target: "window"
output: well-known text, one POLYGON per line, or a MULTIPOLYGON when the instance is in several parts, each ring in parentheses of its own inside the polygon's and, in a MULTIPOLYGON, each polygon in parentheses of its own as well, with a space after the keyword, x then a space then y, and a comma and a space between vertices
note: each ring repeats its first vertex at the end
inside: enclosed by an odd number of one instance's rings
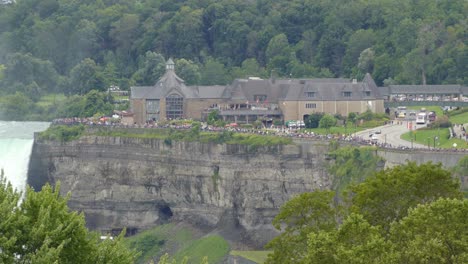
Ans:
POLYGON ((159 120, 160 105, 160 101, 159 100, 155 100, 147 99, 146 102, 146 120, 151 120, 155 121, 159 120))
POLYGON ((345 97, 351 97, 351 92, 344 92, 343 95, 345 97))
POLYGON ((315 109, 316 107, 316 103, 306 103, 305 106, 306 108, 311 109, 315 109))
POLYGON ((180 96, 176 94, 172 94, 167 97, 166 98, 166 118, 169 119, 173 119, 182 118, 183 116, 183 97, 180 96))
POLYGON ((305 92, 306 97, 310 98, 315 97, 315 92, 305 92))
POLYGON ((257 102, 257 103, 266 101, 267 95, 254 95, 254 101, 257 102))
POLYGON ((370 93, 372 92, 368 91, 363 92, 365 93, 365 96, 369 96, 372 94, 370 93))

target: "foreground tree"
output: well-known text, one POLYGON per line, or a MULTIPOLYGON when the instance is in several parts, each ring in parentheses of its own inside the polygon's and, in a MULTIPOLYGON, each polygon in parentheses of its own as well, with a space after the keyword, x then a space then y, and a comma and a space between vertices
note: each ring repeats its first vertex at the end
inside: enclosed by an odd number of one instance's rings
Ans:
POLYGON ((308 248, 307 257, 304 263, 326 263, 333 264, 346 263, 353 264, 386 263, 390 255, 391 243, 387 242, 382 236, 379 229, 369 224, 361 215, 355 214, 351 214, 337 230, 313 232, 309 235, 308 242, 308 248))
POLYGON ((462 198, 459 182, 453 179, 450 172, 443 169, 441 164, 426 163, 418 166, 413 161, 407 164, 399 166, 379 172, 373 177, 366 179, 363 183, 351 187, 351 210, 356 213, 362 214, 367 221, 373 225, 380 225, 387 231, 391 222, 400 220, 407 215, 408 209, 418 205, 432 202, 441 197, 454 198, 462 198))
POLYGON ((64 198, 60 196, 60 183, 54 187, 47 185, 39 192, 35 192, 31 188, 27 188, 24 200, 18 205, 21 195, 12 188, 11 184, 7 183, 4 177, 0 174, 0 263, 7 263, 123 263, 133 263, 136 255, 133 251, 128 250, 122 243, 123 233, 117 239, 100 242, 98 234, 89 232, 85 226, 84 214, 70 211, 67 205, 68 196, 64 198))
POLYGON ((313 192, 300 194, 289 201, 282 206, 279 213, 273 220, 273 226, 277 229, 284 232, 268 243, 266 247, 273 250, 273 253, 269 255, 266 263, 299 263, 304 260, 307 244, 307 236, 314 231, 326 230, 327 231, 334 229, 336 226, 336 221, 339 212, 339 208, 335 206, 333 202, 334 192, 328 191, 317 191, 313 192))
POLYGON ((420 205, 410 210, 407 216, 397 223, 392 224, 390 235, 390 239, 395 246, 396 251, 394 255, 397 259, 397 263, 468 263, 468 199, 459 200, 455 199, 441 198, 434 202, 429 204, 420 205))
POLYGON ((343 208, 333 205, 333 192, 318 191, 299 195, 283 205, 278 215, 272 223, 275 227, 283 232, 266 246, 274 251, 268 257, 267 263, 367 263, 467 263, 468 233, 468 200, 462 198, 458 183, 451 176, 449 172, 441 168, 441 164, 429 163, 419 165, 411 163, 379 172, 360 183, 349 187, 349 200, 345 200, 343 208))

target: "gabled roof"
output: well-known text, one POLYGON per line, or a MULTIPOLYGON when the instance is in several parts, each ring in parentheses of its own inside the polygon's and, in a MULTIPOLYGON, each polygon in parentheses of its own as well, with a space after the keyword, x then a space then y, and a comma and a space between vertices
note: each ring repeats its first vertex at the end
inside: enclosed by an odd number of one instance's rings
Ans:
POLYGON ((161 97, 161 90, 155 89, 154 90, 154 86, 139 86, 137 87, 131 87, 131 91, 130 96, 131 99, 157 99, 161 97))
POLYGON ((197 86, 189 87, 194 89, 198 94, 198 98, 203 99, 210 99, 223 98, 223 92, 225 91, 226 87, 227 86, 216 85, 214 86, 197 86))
POLYGON ((284 86, 279 82, 274 82, 270 79, 251 78, 247 79, 238 79, 234 80, 232 84, 227 87, 223 95, 234 100, 242 100, 254 102, 256 96, 261 95, 265 95, 267 100, 271 102, 276 102, 284 96, 284 86))
POLYGON ((389 85, 389 93, 392 94, 431 94, 429 93, 438 94, 448 94, 452 93, 457 94, 462 92, 461 85, 389 85))
POLYGON ((160 99, 167 96, 172 91, 176 90, 181 93, 184 98, 198 98, 198 94, 195 88, 187 87, 185 84, 184 80, 177 76, 173 68, 174 63, 170 58, 166 64, 166 71, 164 75, 158 80, 154 86, 147 86, 131 87, 131 98, 136 99, 160 99))
POLYGON ((175 73, 172 60, 170 58, 166 65, 166 72, 158 81, 154 86, 131 87, 131 98, 136 99, 160 99, 166 97, 172 92, 176 92, 188 99, 195 98, 206 99, 213 98, 248 101, 254 102, 259 94, 265 96, 269 102, 277 102, 281 100, 298 101, 329 100, 361 100, 380 99, 381 97, 379 90, 371 76, 367 74, 362 82, 352 81, 348 79, 338 78, 298 79, 281 79, 275 80, 252 77, 247 79, 235 79, 230 86, 186 86, 184 81, 179 77, 175 73), (309 96, 308 92, 313 92, 313 97, 309 96))
POLYGON ((288 88, 288 92, 284 98, 284 100, 294 101, 298 100, 301 101, 330 100, 357 100, 380 99, 381 97, 376 85, 369 73, 367 74, 362 82, 352 81, 348 79, 339 78, 333 79, 313 79, 291 80, 288 88), (308 94, 313 93, 313 97, 309 97, 308 94))
POLYGON ((461 87, 461 93, 466 96, 468 96, 468 86, 465 86, 461 87))

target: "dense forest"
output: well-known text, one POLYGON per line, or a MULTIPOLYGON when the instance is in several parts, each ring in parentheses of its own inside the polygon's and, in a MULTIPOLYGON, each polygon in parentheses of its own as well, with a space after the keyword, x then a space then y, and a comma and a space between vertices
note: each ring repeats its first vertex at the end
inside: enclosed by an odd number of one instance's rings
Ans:
POLYGON ((153 85, 163 72, 165 60, 172 57, 176 63, 177 73, 190 85, 228 84, 235 78, 250 76, 268 77, 273 74, 280 77, 342 77, 359 79, 367 72, 371 73, 379 86, 398 83, 411 84, 468 84, 468 68, 467 27, 468 2, 464 0, 338 0, 334 1, 314 0, 293 0, 289 1, 271 0, 142 0, 138 1, 106 0, 17 0, 0 3, 0 95, 22 93, 34 101, 43 94, 58 93, 83 95, 92 90, 104 91, 114 85, 126 90, 133 85, 153 85))

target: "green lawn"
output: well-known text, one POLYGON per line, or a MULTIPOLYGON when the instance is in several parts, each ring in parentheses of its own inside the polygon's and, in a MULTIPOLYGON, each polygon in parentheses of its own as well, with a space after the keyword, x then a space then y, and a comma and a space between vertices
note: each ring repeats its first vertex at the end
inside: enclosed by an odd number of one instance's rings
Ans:
POLYGON ((190 263, 201 263, 202 257, 207 256, 209 263, 218 263, 229 254, 229 245, 222 237, 215 235, 207 236, 197 239, 193 231, 188 228, 169 224, 165 225, 161 225, 133 236, 125 238, 124 243, 130 248, 135 249, 142 253, 136 263, 148 263, 153 257, 162 255, 167 252, 170 254, 170 258, 178 260, 177 264, 186 256, 190 263))
MULTIPOLYGON (((151 259, 151 257, 161 254, 167 241, 174 229, 173 225, 167 224, 169 225, 163 225, 140 233, 136 235, 131 237, 125 238, 124 242, 128 247, 136 250, 142 253, 138 259, 137 258, 137 263, 144 263, 151 259)), ((190 238, 192 236, 187 236, 190 238)))
POLYGON ((67 98, 66 97, 64 94, 50 94, 42 96, 36 104, 39 106, 43 107, 47 107, 63 101, 67 98))
MULTIPOLYGON (((448 128, 436 128, 432 129, 419 129, 415 131, 409 132, 402 134, 401 138, 410 142, 413 137, 413 141, 426 146, 430 145, 432 149, 434 146, 434 140, 435 142, 435 147, 442 148, 453 148, 453 144, 456 143, 458 148, 468 148, 467 142, 463 140, 455 138, 449 139, 449 133, 450 133, 448 128), (433 139, 436 138, 436 140, 433 139)), ((451 116, 449 119, 453 124, 468 123, 468 112, 463 113, 451 116)), ((438 106, 430 106, 425 108, 429 111, 435 111, 438 116, 443 114, 442 109, 438 106)), ((420 109, 420 107, 412 107, 409 109, 420 109)))
POLYGON ((402 134, 401 138, 408 141, 414 140, 414 142, 425 145, 427 146, 430 142, 430 146, 433 147, 434 143, 434 137, 438 137, 438 140, 436 140, 436 147, 444 145, 448 141, 449 133, 449 129, 447 128, 442 128, 440 129, 421 129, 413 131, 412 131, 402 134))
POLYGON ((270 255, 271 251, 236 251, 234 250, 230 252, 230 255, 235 256, 239 256, 252 261, 259 264, 263 264, 266 260, 269 253, 270 255))
POLYGON ((116 100, 129 100, 129 96, 128 95, 124 96, 126 95, 120 95, 112 94, 113 99, 116 100))
POLYGON ((201 263, 204 256, 208 257, 208 263, 220 263, 223 258, 229 253, 229 243, 220 236, 216 235, 212 235, 208 236, 195 240, 177 252, 174 258, 180 261, 185 257, 189 257, 188 258, 189 263, 201 263))
POLYGON ((414 142, 427 146, 430 145, 431 149, 435 146, 437 148, 453 148, 453 143, 457 143, 457 148, 468 148, 468 146, 466 142, 462 140, 453 138, 448 140, 450 132, 448 128, 441 128, 439 129, 421 129, 406 133, 401 136, 402 139, 409 141, 413 138, 414 142))
POLYGON ((324 128, 303 129, 300 131, 305 132, 313 132, 316 134, 325 134, 323 135, 330 134, 350 134, 361 131, 366 129, 368 128, 354 127, 348 127, 346 128, 342 126, 338 127, 331 127, 329 131, 328 131, 324 128))
POLYGON ((464 124, 468 123, 468 112, 466 112, 464 113, 451 116, 450 116, 449 120, 453 123, 451 124, 459 124, 463 123, 464 124))

